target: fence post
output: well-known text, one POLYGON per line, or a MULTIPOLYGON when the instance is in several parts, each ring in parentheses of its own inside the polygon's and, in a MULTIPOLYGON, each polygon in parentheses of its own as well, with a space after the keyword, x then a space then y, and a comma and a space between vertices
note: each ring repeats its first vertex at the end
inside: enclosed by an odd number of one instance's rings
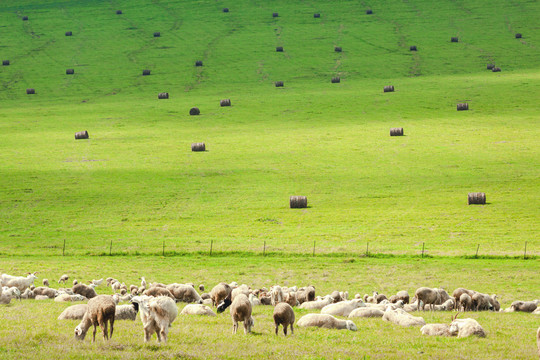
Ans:
POLYGON ((315 251, 316 241, 314 241, 313 250, 313 258, 315 255, 315 251))
POLYGON ((475 256, 476 259, 478 257, 478 253, 480 244, 478 244, 475 256))
POLYGON ((165 244, 163 239, 163 246, 162 255, 165 256, 165 250, 164 252, 165 244))
POLYGON ((65 251, 66 239, 64 239, 63 246, 63 251, 62 256, 65 256, 65 251))
POLYGON ((263 256, 265 256, 266 242, 267 241, 264 241, 263 254, 263 256))
POLYGON ((112 253, 112 245, 113 241, 111 239, 110 246, 110 250, 109 254, 111 257, 112 253))
POLYGON ((424 257, 424 253, 425 243, 423 242, 422 250, 422 254, 421 257, 423 258, 424 257))
POLYGON ((526 259, 526 253, 527 245, 527 241, 525 241, 525 246, 524 255, 524 259, 526 259))
POLYGON ((370 256, 369 255, 369 242, 367 242, 366 249, 366 257, 370 256))
POLYGON ((210 251, 209 255, 211 256, 212 255, 213 241, 212 239, 211 242, 210 251))

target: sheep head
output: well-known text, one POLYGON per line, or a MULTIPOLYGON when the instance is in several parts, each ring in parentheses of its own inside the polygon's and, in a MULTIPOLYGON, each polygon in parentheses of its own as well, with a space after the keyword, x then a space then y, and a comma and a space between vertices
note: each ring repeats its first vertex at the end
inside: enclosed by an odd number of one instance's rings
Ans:
POLYGON ((88 331, 84 331, 84 330, 82 326, 82 321, 81 324, 80 324, 75 328, 74 333, 76 339, 81 341, 85 339, 86 333, 88 331))
POLYGON ((358 330, 356 325, 355 325, 353 321, 349 320, 346 320, 346 326, 347 330, 356 331, 358 330))
POLYGON ((217 312, 219 313, 223 312, 226 308, 230 306, 232 302, 229 298, 225 298, 217 307, 217 312))

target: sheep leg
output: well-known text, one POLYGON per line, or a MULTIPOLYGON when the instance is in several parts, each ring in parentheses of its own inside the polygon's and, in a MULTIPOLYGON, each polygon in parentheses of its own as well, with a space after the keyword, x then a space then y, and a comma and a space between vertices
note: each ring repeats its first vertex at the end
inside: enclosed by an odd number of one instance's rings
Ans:
POLYGON ((97 324, 95 323, 92 325, 94 326, 93 333, 93 341, 91 342, 95 342, 95 337, 97 329, 97 324))
POLYGON ((278 332, 279 326, 277 323, 275 326, 275 334, 278 335, 278 332))
POLYGON ((110 338, 112 339, 113 332, 114 318, 112 319, 110 319, 110 338))
POLYGON ((288 325, 287 324, 283 324, 283 330, 285 337, 287 334, 287 327, 288 325))
POLYGON ((294 334, 293 323, 290 324, 291 335, 293 335, 294 334))
POLYGON ((246 335, 249 331, 250 333, 249 328, 249 321, 244 320, 243 324, 244 326, 244 332, 246 335))
POLYGON ((237 321, 233 319, 233 328, 232 333, 235 334, 236 334, 238 325, 238 322, 237 321))
POLYGON ((103 334, 103 336, 104 340, 108 340, 108 330, 107 326, 108 324, 106 321, 101 323, 100 322, 100 326, 102 330, 103 334))

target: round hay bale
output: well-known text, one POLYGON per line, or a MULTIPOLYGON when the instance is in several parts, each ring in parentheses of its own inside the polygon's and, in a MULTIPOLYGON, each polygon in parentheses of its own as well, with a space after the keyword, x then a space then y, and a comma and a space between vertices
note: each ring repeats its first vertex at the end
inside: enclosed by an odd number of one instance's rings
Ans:
POLYGON ((23 16, 22 19, 24 21, 28 21, 29 20, 28 16, 23 16))
POLYGON ((229 12, 229 8, 223 8, 223 10, 221 10, 225 13, 228 13, 229 12))
POLYGON ((459 41, 458 37, 451 37, 451 42, 455 42, 455 43, 459 42, 459 41))
POLYGON ((283 47, 282 46, 278 46, 277 48, 276 46, 276 52, 283 52, 283 47))
POLYGON ((202 143, 192 143, 191 145, 191 149, 193 152, 197 152, 206 151, 205 148, 205 143, 201 142, 202 143))
POLYGON ((394 86, 392 85, 388 86, 384 86, 383 92, 394 92, 394 86))
POLYGON ((340 83, 340 77, 332 77, 331 82, 332 83, 340 83))
POLYGON ((192 115, 200 115, 200 111, 199 108, 195 107, 194 107, 190 109, 189 114, 192 115))
POLYGON ((476 192, 472 193, 468 193, 468 205, 477 204, 486 204, 486 197, 485 193, 481 192, 476 192))
POLYGON ((116 14, 119 15, 123 14, 122 10, 118 10, 117 9, 116 14))
POLYGON ((275 83, 275 87, 284 87, 284 82, 282 81, 276 81, 275 83))
POLYGON ((492 70, 495 66, 495 64, 487 64, 487 70, 492 70))
POLYGON ((79 132, 77 132, 75 133, 75 137, 76 141, 78 139, 88 139, 89 137, 89 135, 87 131, 83 131, 79 132))
POLYGON ((522 34, 520 33, 516 33, 515 36, 516 39, 522 38, 522 34))
POLYGON ((33 88, 28 88, 27 90, 26 88, 26 93, 29 94, 35 94, 35 89, 33 88))
POLYGON ((164 92, 166 93, 159 93, 158 95, 158 99, 169 99, 169 93, 164 92))
POLYGON ((307 197, 305 196, 290 196, 290 208, 307 208, 307 197))
POLYGON ((74 74, 74 69, 66 69, 66 73, 67 75, 71 75, 74 74))
POLYGON ((153 36, 156 37, 160 37, 160 32, 154 32, 153 36))
POLYGON ((413 46, 415 45, 411 46, 410 47, 410 51, 417 51, 417 46, 413 46))
POLYGON ((223 107, 227 106, 231 106, 231 100, 229 99, 222 99, 224 100, 220 100, 220 106, 223 107))
POLYGON ((334 48, 335 52, 342 52, 342 47, 335 46, 337 47, 334 48))
POLYGON ((320 13, 315 13, 314 16, 314 18, 320 18, 320 13))
POLYGON ((493 67, 492 72, 501 72, 501 68, 499 67, 493 67))
POLYGON ((373 13, 372 9, 368 9, 367 11, 366 9, 366 14, 369 15, 373 14, 373 13))
POLYGON ((275 12, 271 15, 275 18, 279 16, 280 15, 276 12, 275 12))
POLYGON ((390 136, 402 136, 404 135, 403 130, 403 128, 391 128, 390 131, 390 136))
POLYGON ((2 65, 5 66, 9 66, 10 64, 10 60, 3 60, 2 65))
POLYGON ((143 70, 142 74, 143 76, 147 76, 151 74, 151 70, 146 70, 148 69, 144 70, 143 70))
POLYGON ((468 103, 458 103, 457 106, 457 111, 461 111, 468 110, 469 108, 468 103))
POLYGON ((203 62, 200 60, 199 60, 195 62, 195 66, 199 67, 197 66, 203 66, 203 62))
POLYGON ((67 31, 65 34, 65 36, 72 36, 72 31, 67 31))

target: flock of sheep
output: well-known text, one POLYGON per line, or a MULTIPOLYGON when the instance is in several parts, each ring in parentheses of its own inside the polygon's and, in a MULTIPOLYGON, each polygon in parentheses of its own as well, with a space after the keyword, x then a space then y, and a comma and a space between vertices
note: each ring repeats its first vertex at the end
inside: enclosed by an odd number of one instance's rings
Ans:
MULTIPOLYGON (((198 287, 202 294, 196 291, 194 284, 177 284, 147 283, 143 276, 140 286, 132 285, 130 287, 113 278, 94 280, 87 285, 74 280, 71 288, 51 289, 48 279, 43 279, 43 286, 35 287, 36 273, 30 273, 26 277, 3 274, 0 279, 0 304, 8 304, 12 298, 41 300, 52 299, 59 302, 89 301, 85 304, 79 304, 68 307, 59 315, 58 320, 73 319, 82 320, 75 329, 75 338, 82 340, 93 325, 93 342, 99 325, 102 330, 104 339, 112 337, 115 320, 136 320, 138 312, 143 325, 145 343, 156 333, 158 342, 166 342, 169 328, 178 315, 177 301, 188 303, 179 314, 184 315, 198 315, 217 316, 210 306, 215 307, 219 314, 229 307, 233 328, 233 334, 237 332, 239 322, 243 323, 245 334, 250 333, 254 325, 253 308, 260 305, 274 306, 273 316, 276 336, 281 325, 286 336, 288 327, 293 334, 295 321, 298 327, 316 327, 356 331, 357 327, 351 319, 378 317, 401 326, 421 326, 420 332, 425 335, 466 337, 471 335, 485 337, 486 333, 480 324, 472 318, 456 319, 460 313, 468 311, 527 312, 540 316, 540 300, 528 301, 514 301, 509 308, 502 310, 496 295, 490 295, 458 287, 450 296, 443 288, 419 287, 411 300, 408 291, 401 291, 389 297, 374 291, 373 296, 356 294, 350 301, 348 292, 335 291, 325 296, 316 296, 314 286, 301 287, 283 287, 276 285, 270 288, 253 289, 244 284, 222 282, 213 287, 209 293, 204 293, 205 288, 202 284, 198 287), (430 311, 443 311, 458 310, 457 314, 449 324, 426 324, 424 318, 410 314, 416 311, 425 310, 427 306, 430 311), (293 307, 310 310, 320 310, 320 313, 309 313, 296 321, 293 307), (98 295, 95 290, 100 285, 110 286, 115 295, 98 295), (347 321, 335 317, 347 317, 347 321), (120 301, 130 304, 118 305, 120 301)), ((57 282, 65 285, 70 277, 64 274, 57 282)), ((537 333, 537 340, 540 355, 540 327, 537 333)))

